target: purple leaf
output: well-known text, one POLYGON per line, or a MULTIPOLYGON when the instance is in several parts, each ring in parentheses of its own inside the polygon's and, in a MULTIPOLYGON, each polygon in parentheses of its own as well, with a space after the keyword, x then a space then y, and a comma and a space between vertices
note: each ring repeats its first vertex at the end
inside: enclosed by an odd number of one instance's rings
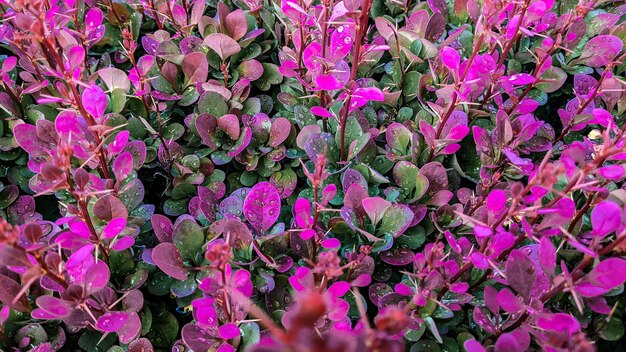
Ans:
POLYGON ((182 258, 178 249, 174 244, 168 243, 161 243, 154 248, 152 252, 152 258, 156 265, 165 273, 175 279, 182 281, 187 280, 187 272, 183 266, 182 258))
POLYGON ((128 348, 128 352, 154 352, 154 348, 151 343, 147 338, 140 338, 138 339, 133 341, 129 344, 128 348))
POLYGON ((200 52, 193 52, 187 55, 186 55, 182 62, 182 70, 187 80, 188 84, 194 84, 200 82, 205 82, 208 77, 209 66, 208 68, 208 61, 205 54, 200 52))
POLYGON ((183 341, 187 347, 194 351, 208 351, 215 347, 216 341, 216 337, 211 335, 198 325, 194 324, 186 324, 181 331, 181 337, 183 341))
POLYGON ((123 202, 122 203, 118 197, 109 194, 97 200, 93 207, 93 214, 99 219, 106 221, 110 221, 115 218, 128 218, 128 212, 123 202))
POLYGON ((138 169, 145 163, 147 154, 147 147, 143 141, 132 141, 127 144, 126 149, 132 155, 133 159, 133 168, 138 169))
POLYGON ((244 127, 241 134, 239 138, 235 144, 232 148, 227 154, 230 157, 234 157, 242 153, 245 149, 250 143, 252 139, 252 130, 248 127, 244 127))
POLYGON ((172 239, 173 225, 170 219, 163 215, 159 214, 154 214, 151 219, 152 228, 156 236, 160 242, 167 242, 171 243, 172 239))
POLYGON ((273 121, 270 130, 269 142, 268 145, 273 148, 275 148, 281 144, 286 140, 289 135, 291 131, 291 123, 287 118, 279 117, 273 121))
POLYGON ((380 253, 380 259, 384 262, 391 265, 396 266, 403 266, 412 263, 415 255, 411 250, 404 248, 397 248, 391 250, 380 253))
POLYGON ((4 275, 0 275, 0 301, 5 305, 13 309, 17 310, 21 312, 27 312, 29 309, 28 297, 26 294, 22 294, 17 300, 16 298, 18 294, 22 288, 22 286, 12 279, 4 275))
POLYGON ((593 38, 587 42, 580 56, 576 61, 591 67, 600 67, 606 65, 618 56, 622 49, 623 43, 621 39, 612 35, 601 35, 593 38))
POLYGON ((45 295, 37 298, 36 302, 38 307, 47 313, 59 319, 63 318, 67 316, 71 313, 72 309, 70 302, 65 301, 59 298, 51 296, 45 296, 45 295))
POLYGON ((535 268, 531 260, 525 253, 520 250, 513 250, 508 257, 506 264, 506 274, 507 280, 510 286, 525 298, 529 298, 530 290, 535 280, 536 276, 535 268))
POLYGON ((255 185, 250 191, 244 201, 243 208, 245 217, 252 226, 254 228, 260 233, 265 233, 277 220, 279 216, 281 207, 280 200, 280 195, 275 186, 268 182, 262 182, 255 185))
POLYGON ((538 256, 540 264, 544 271, 549 275, 553 275, 556 265, 556 251, 554 246, 551 240, 547 237, 542 237, 539 244, 538 252, 538 256))
POLYGON ((106 263, 102 261, 98 261, 89 267, 85 275, 85 283, 84 285, 86 293, 90 294, 98 291, 107 286, 110 276, 110 271, 106 263))
POLYGON ((132 341, 136 339, 139 335, 141 331, 142 326, 141 321, 139 317, 136 312, 133 311, 125 313, 129 316, 128 317, 124 324, 117 331, 120 343, 127 344, 132 341))

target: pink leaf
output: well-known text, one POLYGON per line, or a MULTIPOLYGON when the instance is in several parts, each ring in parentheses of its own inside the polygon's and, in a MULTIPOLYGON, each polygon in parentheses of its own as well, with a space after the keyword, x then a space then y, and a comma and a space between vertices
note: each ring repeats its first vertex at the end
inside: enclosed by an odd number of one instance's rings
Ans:
POLYGON ((240 336, 240 331, 236 324, 232 323, 228 323, 224 325, 223 325, 219 328, 218 332, 221 338, 228 340, 240 336))
POLYGON ((110 278, 110 271, 108 267, 104 262, 100 260, 89 267, 86 273, 85 278, 85 290, 87 294, 93 293, 98 291, 107 286, 110 278))
POLYGON ((236 140, 239 138, 241 131, 240 126, 239 119, 236 115, 232 114, 226 114, 217 119, 217 123, 218 127, 228 135, 232 140, 236 140))
POLYGON ((215 51, 222 60, 223 61, 235 54, 239 52, 241 48, 237 42, 228 36, 220 33, 213 33, 204 38, 204 42, 214 51, 215 51))
POLYGON ((488 260, 482 253, 478 252, 475 252, 471 254, 471 260, 475 267, 479 269, 484 270, 488 268, 489 264, 488 260))
POLYGON ((471 339, 473 340, 468 340, 464 342, 464 347, 467 352, 485 352, 487 351, 477 340, 471 339))
POLYGON ((117 181, 121 181, 125 179, 129 176, 133 169, 133 162, 132 155, 127 151, 125 151, 116 158, 113 163, 113 170, 117 181))
POLYGON ((321 75, 316 77, 315 82, 316 80, 317 89, 322 90, 336 90, 342 87, 342 85, 340 81, 332 75, 328 74, 329 75, 321 75))
POLYGON ((505 192, 501 190, 495 190, 488 194, 487 201, 487 206, 490 211, 495 214, 499 214, 506 207, 507 199, 505 192))
POLYGON ((109 155, 116 155, 120 153, 126 147, 130 135, 130 131, 122 131, 116 135, 114 140, 110 143, 107 146, 107 150, 109 153, 109 155))
POLYGON ((126 73, 119 69, 111 67, 107 67, 102 69, 98 71, 98 74, 109 90, 120 89, 125 92, 128 92, 130 89, 130 81, 126 73))
POLYGON ((246 35, 247 31, 247 24, 246 17, 244 13, 241 9, 237 9, 226 16, 225 21, 225 25, 229 35, 236 41, 240 39, 246 35))
POLYGON ((622 210, 616 203, 609 201, 604 201, 596 206, 592 211, 591 216, 591 220, 594 236, 603 237, 616 229, 622 222, 622 210))
POLYGON ((521 73, 519 74, 515 74, 511 76, 508 78, 508 82, 517 85, 524 85, 533 83, 535 80, 534 76, 530 74, 525 73, 521 73))
POLYGON ((626 260, 619 258, 608 258, 601 262, 593 269, 575 286, 578 293, 585 297, 593 297, 602 295, 623 284, 626 280, 626 260))
POLYGON ((367 87, 365 88, 357 88, 354 93, 354 96, 361 97, 370 101, 384 101, 384 96, 382 92, 379 88, 375 87, 367 87))
POLYGON ((328 288, 328 292, 331 296, 336 297, 341 297, 345 295, 350 289, 350 284, 347 282, 343 281, 339 281, 334 283, 328 288))
POLYGON ((37 298, 36 301, 38 307, 57 319, 66 317, 71 313, 72 307, 68 302, 56 297, 43 295, 37 298))
POLYGON ((444 65, 449 69, 453 71, 455 71, 459 68, 460 62, 460 56, 456 50, 450 47, 447 46, 442 49, 441 54, 441 58, 444 65))
POLYGON ((3 73, 7 73, 9 72, 16 66, 17 62, 17 57, 13 56, 10 56, 6 58, 2 64, 2 71, 3 73))
POLYGON ((510 333, 503 333, 497 340, 495 345, 494 352, 524 352, 524 350, 520 348, 519 344, 516 338, 510 333))
POLYGON ((272 123, 270 130, 269 142, 268 145, 273 148, 275 148, 282 144, 288 137, 291 131, 292 124, 289 120, 283 117, 280 117, 275 119, 272 123))
MULTIPOLYGON (((310 109, 310 111, 311 113, 317 116, 329 118, 332 118, 334 115, 326 109, 322 107, 316 106, 315 106, 310 109)), ((313 125, 316 126, 318 125, 313 125)))
POLYGON ((200 82, 205 82, 208 77, 209 66, 208 65, 208 61, 204 52, 193 52, 187 55, 186 55, 182 62, 182 68, 184 75, 187 79, 189 84, 194 84, 200 82))
POLYGON ((515 313, 520 311, 523 307, 516 296, 512 291, 507 288, 503 288, 497 295, 497 300, 500 306, 506 311, 510 313, 515 313))
POLYGON ((172 242, 172 237, 173 225, 170 219, 163 215, 159 214, 154 214, 151 219, 152 228, 156 236, 160 242, 172 242))
POLYGON ((103 19, 103 15, 102 11, 98 8, 97 7, 93 7, 86 13, 85 18, 85 22, 87 31, 91 31, 95 29, 102 24, 103 19))
POLYGON ((81 248, 72 254, 67 261, 65 269, 69 277, 73 283, 81 284, 84 282, 87 271, 95 262, 95 260, 93 256, 94 246, 92 243, 81 248))
POLYGON ((322 247, 328 249, 335 249, 340 247, 341 246, 341 242, 338 239, 334 238, 330 238, 323 240, 321 243, 322 247))
POLYGON ((538 317, 536 321, 537 326, 543 329, 548 330, 559 332, 567 332, 571 335, 580 330, 580 323, 575 318, 568 314, 562 313, 557 313, 555 314, 544 314, 538 317))
POLYGON ((476 225, 474 228, 474 233, 477 238, 482 239, 491 237, 493 234, 493 230, 492 232, 491 228, 480 225, 476 225))
POLYGON ((107 97, 103 90, 99 86, 93 85, 83 91, 82 98, 82 103, 86 111, 90 114, 95 118, 98 119, 103 116, 107 106, 107 97))
POLYGON ((118 235, 121 231, 125 229, 126 225, 126 219, 122 218, 116 218, 112 220, 105 226, 105 227, 102 232, 102 236, 105 238, 109 239, 114 237, 118 235))
POLYGON ((370 197, 362 200, 362 204, 365 211, 374 225, 378 224, 378 223, 383 217, 386 210, 391 207, 392 203, 380 197, 370 197))
POLYGON ((106 332, 115 332, 121 328, 125 324, 129 317, 129 314, 126 312, 122 312, 110 311, 99 317, 97 321, 96 326, 99 330, 106 332))
POLYGON ((126 236, 119 238, 112 244, 111 248, 115 251, 122 251, 129 248, 135 243, 135 239, 131 236, 126 236))
POLYGON ((305 241, 310 239, 313 238, 316 234, 315 230, 309 229, 299 232, 300 237, 305 241))
POLYGON ((598 169, 597 171, 600 176, 608 180, 617 181, 621 180, 624 176, 626 172, 625 171, 624 167, 621 165, 608 165, 610 166, 605 166, 598 169))

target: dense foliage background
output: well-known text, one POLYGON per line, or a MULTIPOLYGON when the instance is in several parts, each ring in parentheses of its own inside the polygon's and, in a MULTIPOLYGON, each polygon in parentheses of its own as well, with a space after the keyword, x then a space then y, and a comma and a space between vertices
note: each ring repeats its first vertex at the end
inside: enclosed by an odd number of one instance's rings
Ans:
POLYGON ((625 345, 626 215, 624 52, 626 6, 622 1, 486 0, 275 0, 103 0, 0 0, 0 329, 0 349, 7 351, 356 351, 587 351, 617 349, 625 345))

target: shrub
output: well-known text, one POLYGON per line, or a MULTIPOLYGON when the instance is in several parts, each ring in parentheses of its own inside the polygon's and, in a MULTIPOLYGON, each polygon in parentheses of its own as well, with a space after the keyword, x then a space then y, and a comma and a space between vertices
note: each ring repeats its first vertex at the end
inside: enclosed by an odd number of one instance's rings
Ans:
POLYGON ((10 351, 324 351, 590 351, 623 346, 626 262, 625 182, 626 139, 623 49, 626 7, 609 1, 498 0, 414 1, 354 0, 243 1, 167 0, 112 1, 2 0, 0 32, 1 85, 0 90, 0 348, 10 351))

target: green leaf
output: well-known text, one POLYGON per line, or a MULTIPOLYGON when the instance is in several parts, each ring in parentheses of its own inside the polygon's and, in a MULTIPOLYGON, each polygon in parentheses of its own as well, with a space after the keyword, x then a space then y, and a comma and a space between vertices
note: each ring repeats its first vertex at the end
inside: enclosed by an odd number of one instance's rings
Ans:
POLYGON ((617 341, 623 338, 625 331, 625 324, 620 318, 613 315, 609 321, 607 322, 605 318, 597 318, 595 324, 597 333, 599 337, 605 340, 610 341, 617 341))
POLYGON ((188 219, 183 219, 174 229, 173 238, 173 242, 180 251, 183 260, 189 260, 193 261, 198 253, 201 251, 204 243, 204 234, 200 226, 193 221, 188 219))
MULTIPOLYGON (((155 309, 152 315, 153 319, 150 331, 145 337, 151 341, 155 347, 170 348, 171 344, 176 338, 179 332, 179 325, 177 319, 167 310, 163 306, 155 309)), ((113 333, 109 335, 115 336, 113 333)))
POLYGON ((387 235, 391 235, 394 237, 400 236, 408 227, 413 219, 413 213, 407 206, 399 204, 394 204, 386 210, 382 219, 380 228, 378 229, 377 234, 387 235))
POLYGON ((200 98, 198 104, 198 109, 200 113, 207 113, 212 115, 218 118, 228 113, 229 109, 227 104, 224 98, 219 94, 215 92, 204 92, 200 98))

